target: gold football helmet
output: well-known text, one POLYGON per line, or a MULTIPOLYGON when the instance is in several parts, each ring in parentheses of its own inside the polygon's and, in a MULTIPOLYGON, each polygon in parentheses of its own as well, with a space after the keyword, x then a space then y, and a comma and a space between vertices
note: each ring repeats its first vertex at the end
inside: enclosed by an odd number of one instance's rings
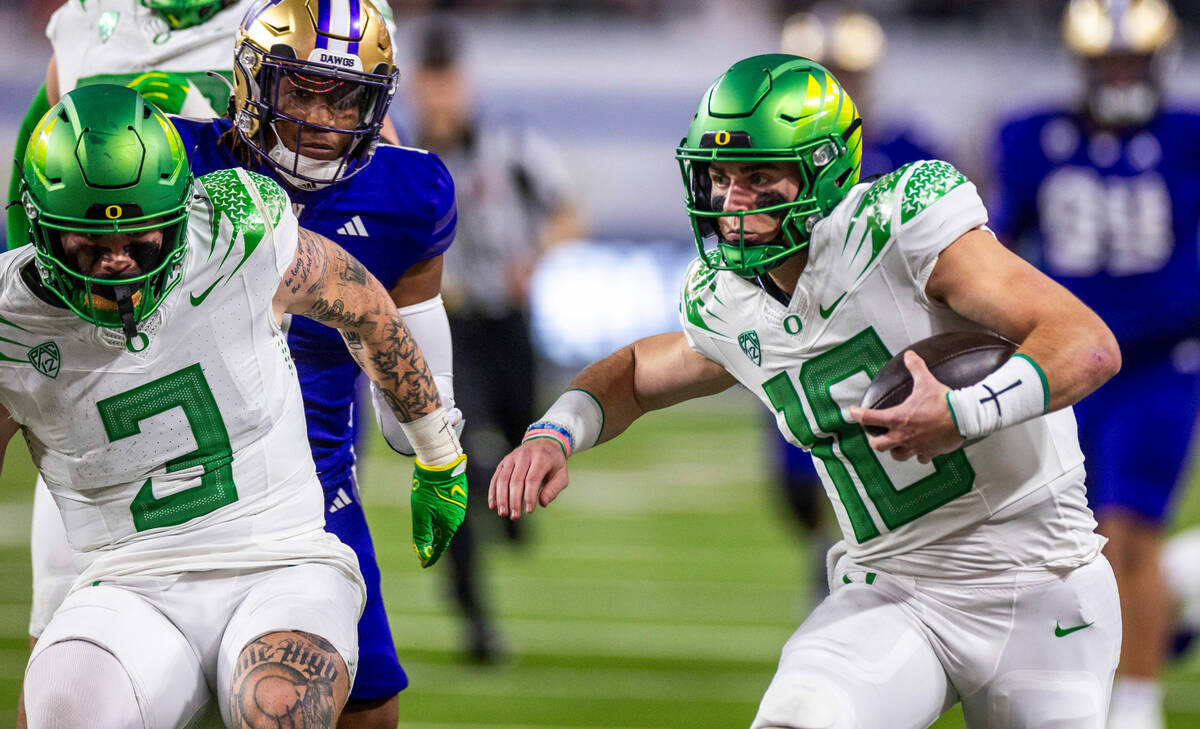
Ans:
POLYGON ((886 46, 886 37, 882 28, 875 18, 865 13, 826 5, 820 5, 812 10, 795 13, 785 20, 781 36, 781 48, 783 52, 808 58, 833 70, 840 77, 843 72, 859 73, 867 72, 882 59, 886 46))
POLYGON ((1073 0, 1067 8, 1063 23, 1063 36, 1069 48, 1078 55, 1085 57, 1095 57, 1115 52, 1151 54, 1167 45, 1176 35, 1177 21, 1171 6, 1164 0, 1073 0))
POLYGON ((1167 0, 1071 0, 1063 17, 1062 32, 1065 44, 1083 62, 1086 76, 1085 112, 1099 125, 1107 127, 1123 127, 1141 125, 1152 117, 1161 103, 1164 67, 1174 45, 1178 23, 1174 12, 1167 0))
POLYGON ((334 183, 354 175, 365 166, 374 152, 398 78, 389 32, 382 15, 368 0, 258 0, 247 12, 236 35, 234 87, 230 112, 239 136, 296 187, 307 188, 334 183))

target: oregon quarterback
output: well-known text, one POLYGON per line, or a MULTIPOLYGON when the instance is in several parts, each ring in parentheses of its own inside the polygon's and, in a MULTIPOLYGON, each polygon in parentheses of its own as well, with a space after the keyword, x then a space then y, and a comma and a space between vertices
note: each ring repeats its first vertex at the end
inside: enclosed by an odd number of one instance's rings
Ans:
POLYGON ((733 65, 705 93, 677 155, 700 256, 685 276, 680 307, 683 332, 645 338, 586 368, 495 471, 488 502, 511 519, 549 504, 567 484, 567 456, 620 434, 642 413, 741 384, 757 395, 789 442, 812 452, 844 537, 828 554, 830 594, 790 638, 752 726, 903 729, 929 726, 948 706, 961 701, 969 727, 1041 726, 1049 716, 1064 728, 1100 726, 1119 652, 1121 625, 1115 584, 1084 495, 1083 466, 1070 406, 1117 371, 1121 355, 1105 324, 1070 294, 1005 249, 984 226, 988 216, 972 184, 949 164, 936 161, 913 162, 874 181, 858 184, 862 122, 853 101, 827 69, 802 57, 779 54, 748 58, 733 65), (869 382, 894 353, 937 332, 993 330, 1021 344, 1015 356, 976 386, 953 391, 938 382, 915 354, 906 359, 915 390, 901 405, 882 411, 857 407, 869 382), (888 428, 884 435, 866 435, 863 424, 888 428))

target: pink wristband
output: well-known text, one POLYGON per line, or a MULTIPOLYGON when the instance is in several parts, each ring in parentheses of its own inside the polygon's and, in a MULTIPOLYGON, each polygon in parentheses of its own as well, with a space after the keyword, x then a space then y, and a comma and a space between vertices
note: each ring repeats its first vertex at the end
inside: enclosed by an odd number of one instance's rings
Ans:
POLYGON ((548 438, 556 441, 562 449, 565 457, 569 457, 572 450, 572 439, 566 429, 551 423, 541 422, 532 425, 528 428, 521 442, 523 442, 538 438, 548 438))

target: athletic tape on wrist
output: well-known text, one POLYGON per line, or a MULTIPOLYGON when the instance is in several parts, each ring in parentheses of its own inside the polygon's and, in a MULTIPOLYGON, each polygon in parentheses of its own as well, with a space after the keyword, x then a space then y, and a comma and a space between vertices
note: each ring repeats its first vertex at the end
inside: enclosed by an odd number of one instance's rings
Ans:
POLYGON ((567 456, 594 446, 599 439, 603 430, 604 420, 603 409, 595 396, 585 390, 572 388, 560 396, 540 420, 529 427, 523 441, 538 438, 550 438, 559 442, 567 456))
POLYGON ((399 424, 420 463, 431 468, 442 468, 454 462, 463 452, 455 431, 444 408, 438 407, 435 411, 408 423, 399 424))
POLYGON ((1049 406, 1049 395, 1047 381, 1040 367, 1025 354, 1015 354, 997 370, 975 385, 950 391, 945 396, 959 434, 967 439, 979 438, 1046 413, 1049 406))

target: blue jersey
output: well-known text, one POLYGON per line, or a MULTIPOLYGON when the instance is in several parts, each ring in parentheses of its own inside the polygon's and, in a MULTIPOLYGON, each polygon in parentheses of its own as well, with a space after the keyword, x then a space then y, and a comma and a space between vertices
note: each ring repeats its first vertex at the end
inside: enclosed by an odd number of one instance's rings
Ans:
POLYGON ((1086 303, 1104 319, 1119 340, 1126 360, 1165 356, 1180 339, 1197 335, 1200 318, 1200 265, 1197 239, 1200 215, 1200 113, 1163 112, 1144 127, 1119 134, 1090 131, 1077 114, 1055 111, 1031 114, 1005 124, 999 136, 997 167, 998 199, 994 201, 992 227, 1003 240, 1086 303))
MULTIPOLYGON (((352 254, 390 291, 413 264, 442 254, 453 241, 457 221, 453 181, 437 155, 411 148, 380 145, 367 167, 351 178, 315 191, 293 190, 268 165, 258 165, 252 170, 276 179, 288 189, 300 225, 333 240, 352 254)), ((287 337, 303 393, 311 450, 323 484, 341 483, 353 464, 355 382, 359 371, 337 330, 303 317, 293 317, 287 337)), ((229 119, 199 121, 174 118, 196 175, 237 165, 227 144, 218 144, 218 138, 232 127, 229 119)))

